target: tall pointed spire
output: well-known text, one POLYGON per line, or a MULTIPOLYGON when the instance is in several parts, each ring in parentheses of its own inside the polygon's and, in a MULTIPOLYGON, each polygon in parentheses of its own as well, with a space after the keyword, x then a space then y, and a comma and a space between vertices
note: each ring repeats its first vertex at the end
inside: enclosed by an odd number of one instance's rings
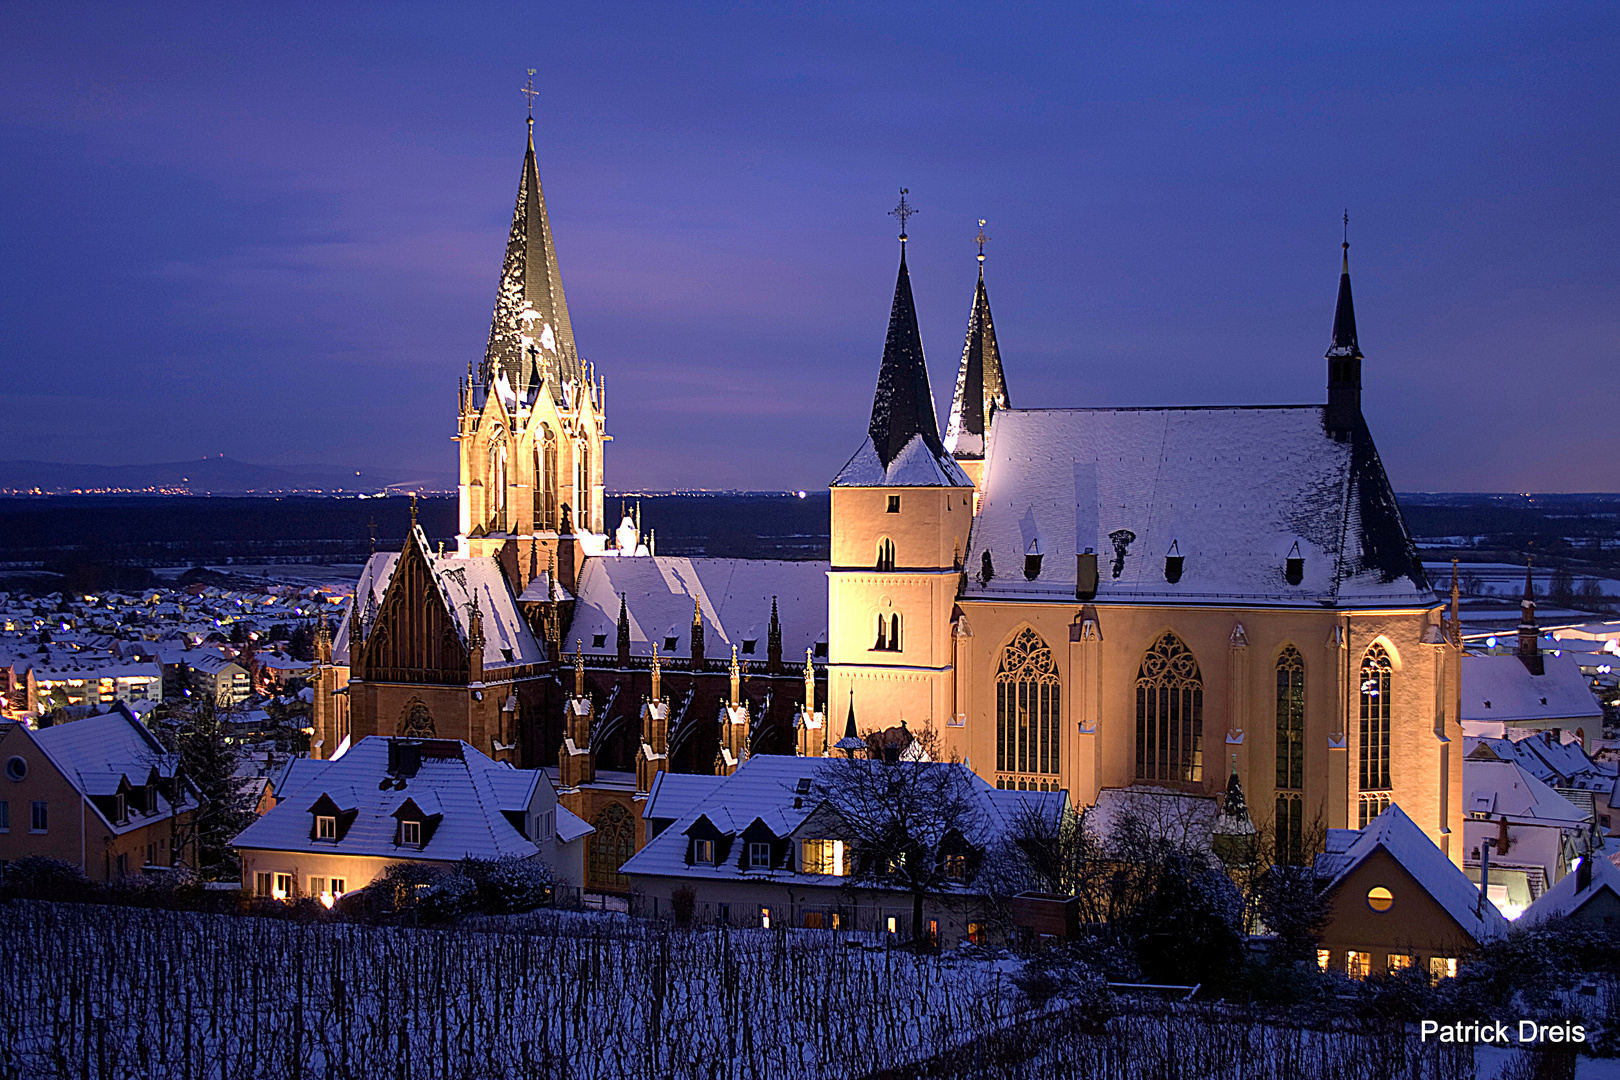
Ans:
POLYGON ((562 400, 562 381, 580 383, 580 367, 537 166, 531 114, 526 152, 481 375, 489 382, 502 372, 513 389, 521 394, 529 390, 537 377, 547 379, 557 400, 562 400))
POLYGON ((1341 272, 1330 347, 1325 355, 1329 362, 1327 420, 1328 430, 1338 433, 1347 433, 1355 428, 1361 417, 1361 368, 1363 357, 1358 345, 1348 262, 1348 212, 1344 215, 1345 233, 1341 272))
POLYGON ((1544 674, 1544 659, 1540 650, 1539 630, 1536 620, 1536 607, 1531 560, 1527 558, 1523 596, 1521 602, 1521 617, 1517 629, 1517 655, 1532 675, 1544 674))
POLYGON ((958 458, 979 458, 983 456, 985 437, 993 410, 1010 408, 984 277, 984 243, 989 240, 983 233, 984 219, 979 220, 978 283, 969 321, 944 443, 947 450, 958 458))
POLYGON ((906 219, 915 212, 905 199, 908 189, 902 189, 900 204, 893 213, 901 219, 901 248, 897 282, 868 432, 881 464, 885 469, 915 437, 920 436, 937 457, 943 454, 906 261, 906 219))

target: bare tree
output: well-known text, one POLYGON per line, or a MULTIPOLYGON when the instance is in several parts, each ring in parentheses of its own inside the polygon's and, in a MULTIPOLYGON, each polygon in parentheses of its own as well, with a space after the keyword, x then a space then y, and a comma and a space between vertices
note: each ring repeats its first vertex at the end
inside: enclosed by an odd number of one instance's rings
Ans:
POLYGON ((977 875, 984 857, 982 803, 969 770, 951 762, 854 759, 829 759, 820 772, 816 794, 840 819, 847 842, 854 846, 850 883, 904 891, 911 895, 913 940, 923 946, 924 898, 956 893, 977 875))

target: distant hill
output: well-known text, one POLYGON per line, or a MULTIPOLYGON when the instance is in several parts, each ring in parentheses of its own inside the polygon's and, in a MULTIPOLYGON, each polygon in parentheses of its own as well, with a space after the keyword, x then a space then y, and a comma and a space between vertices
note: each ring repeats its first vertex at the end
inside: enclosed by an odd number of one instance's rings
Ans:
POLYGON ((0 494, 110 494, 133 493, 172 494, 262 494, 358 492, 373 493, 389 488, 431 491, 453 490, 454 484, 448 474, 357 471, 322 465, 276 467, 252 464, 221 456, 180 462, 114 466, 18 460, 0 461, 0 494))

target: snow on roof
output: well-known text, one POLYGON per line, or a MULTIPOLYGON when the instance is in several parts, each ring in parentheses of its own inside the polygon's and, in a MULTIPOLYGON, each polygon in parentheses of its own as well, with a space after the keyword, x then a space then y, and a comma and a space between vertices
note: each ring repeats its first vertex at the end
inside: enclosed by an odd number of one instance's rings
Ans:
MULTIPOLYGON (((67 780, 85 796, 114 796, 124 780, 133 786, 145 785, 155 772, 159 777, 173 777, 178 766, 178 755, 165 751, 155 736, 120 707, 108 712, 34 731, 29 734, 67 780)), ((172 812, 172 804, 159 792, 157 813, 145 815, 130 811, 128 821, 106 823, 115 833, 141 827, 172 812)), ((180 809, 196 804, 188 792, 182 799, 180 809)))
POLYGON ((651 790, 642 810, 642 817, 646 819, 677 820, 688 816, 691 811, 705 800, 725 781, 727 777, 703 774, 679 774, 661 771, 655 775, 651 790))
POLYGON ((1077 554, 1093 550, 1099 557, 1098 600, 1230 604, 1234 599, 1303 606, 1413 606, 1435 602, 1376 452, 1364 431, 1342 442, 1325 433, 1322 406, 998 410, 990 431, 983 496, 971 535, 966 596, 1074 600, 1077 554), (1173 544, 1183 561, 1177 582, 1167 581, 1165 559, 1173 544), (1025 557, 1033 547, 1045 556, 1033 581, 1025 577, 1025 557), (1290 556, 1302 558, 1302 580, 1293 586, 1286 576, 1290 556), (982 554, 991 552, 994 577, 981 581, 982 554))
MULTIPOLYGON (((482 619, 485 642, 483 663, 486 669, 543 662, 546 654, 519 610, 506 576, 494 558, 441 556, 433 552, 424 533, 415 526, 415 544, 424 559, 455 624, 463 645, 469 641, 470 609, 475 597, 482 619)), ((362 572, 355 591, 356 602, 350 606, 340 624, 333 643, 334 660, 340 664, 349 662, 350 625, 357 607, 363 616, 373 606, 380 609, 402 552, 381 552, 373 554, 362 572)))
POLYGON ((1538 923, 1573 914, 1605 889, 1620 900, 1620 871, 1610 859, 1597 851, 1583 856, 1584 864, 1590 864, 1590 882, 1586 888, 1577 890, 1580 876, 1578 870, 1567 873, 1538 898, 1523 912, 1522 919, 1527 923, 1538 923))
POLYGON ((1615 782, 1616 772, 1611 764, 1592 761, 1577 741, 1562 742, 1549 729, 1521 739, 1465 736, 1465 760, 1492 760, 1515 761, 1531 775, 1550 786, 1598 791, 1606 790, 1615 782))
MULTIPOLYGON (((926 762, 905 762, 887 765, 862 759, 817 758, 782 755, 754 755, 728 777, 694 777, 664 773, 656 786, 676 783, 662 799, 673 796, 676 803, 662 803, 654 810, 651 797, 642 815, 668 820, 671 811, 680 811, 674 822, 626 862, 622 873, 712 878, 744 875, 732 859, 727 865, 687 864, 687 830, 701 818, 707 818, 722 834, 737 835, 757 820, 763 822, 777 837, 789 837, 822 803, 815 789, 824 770, 850 768, 956 768, 980 800, 979 843, 1004 834, 1027 806, 1055 821, 1068 800, 1064 792, 1012 792, 995 789, 963 764, 926 762)), ((822 877, 793 872, 750 870, 745 876, 818 883, 822 877)))
POLYGON ((765 661, 772 597, 776 596, 785 664, 792 664, 818 643, 827 641, 827 562, 653 556, 649 557, 587 559, 578 584, 579 600, 569 633, 589 647, 596 636, 603 636, 604 648, 615 647, 621 593, 625 596, 633 656, 650 656, 654 642, 664 651, 666 637, 677 637, 676 653, 689 654, 694 601, 700 602, 704 625, 706 654, 712 658, 729 652, 729 646, 755 640, 755 652, 738 657, 753 662, 765 661))
POLYGON ((463 741, 432 740, 439 752, 423 753, 416 774, 405 778, 403 790, 392 783, 379 790, 379 784, 389 773, 389 738, 371 735, 354 744, 341 759, 324 763, 324 768, 303 770, 303 782, 278 793, 277 806, 248 826, 231 843, 238 848, 316 852, 448 862, 467 856, 486 858, 535 856, 538 847, 513 826, 502 810, 528 809, 529 803, 515 803, 519 790, 533 791, 543 779, 535 770, 516 770, 490 759, 463 741), (358 813, 337 841, 311 840, 311 809, 322 796, 341 791, 358 813), (396 813, 409 801, 428 815, 441 815, 421 850, 396 845, 396 813), (441 752, 447 745, 456 748, 454 753, 441 752))
POLYGON ((1461 659, 1462 694, 1461 717, 1462 721, 1493 721, 1507 723, 1601 722, 1602 710, 1574 659, 1567 656, 1543 655, 1544 675, 1533 675, 1516 655, 1465 655, 1461 659))
POLYGON ((840 487, 973 487, 972 482, 949 454, 942 451, 936 454, 922 434, 916 434, 885 469, 870 436, 835 477, 831 486, 840 487))
POLYGON ((1580 826, 1588 817, 1568 800, 1514 761, 1495 761, 1464 758, 1464 811, 1503 815, 1513 818, 1532 818, 1554 824, 1580 826))
POLYGON ((1219 811, 1216 798, 1148 785, 1135 785, 1121 788, 1105 788, 1098 792, 1096 803, 1085 812, 1084 821, 1087 829, 1100 839, 1108 839, 1126 818, 1133 819, 1148 830, 1153 839, 1188 845, 1207 852, 1211 849, 1211 839, 1219 811))
POLYGON ((1490 900, 1481 901, 1479 887, 1462 872, 1396 804, 1392 804, 1360 831, 1341 854, 1330 853, 1318 857, 1316 867, 1319 875, 1333 874, 1327 890, 1334 890, 1347 875, 1378 850, 1385 850, 1477 943, 1504 933, 1508 924, 1490 900))

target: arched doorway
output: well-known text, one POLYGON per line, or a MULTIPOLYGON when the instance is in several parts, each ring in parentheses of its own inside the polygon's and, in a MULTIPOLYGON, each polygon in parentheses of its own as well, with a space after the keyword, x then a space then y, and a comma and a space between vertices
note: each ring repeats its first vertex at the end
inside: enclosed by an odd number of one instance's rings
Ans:
POLYGON ((633 852, 635 836, 634 820, 622 805, 614 803, 607 806, 592 823, 596 831, 590 836, 587 854, 587 889, 603 892, 629 893, 629 879, 620 872, 620 868, 633 852))

